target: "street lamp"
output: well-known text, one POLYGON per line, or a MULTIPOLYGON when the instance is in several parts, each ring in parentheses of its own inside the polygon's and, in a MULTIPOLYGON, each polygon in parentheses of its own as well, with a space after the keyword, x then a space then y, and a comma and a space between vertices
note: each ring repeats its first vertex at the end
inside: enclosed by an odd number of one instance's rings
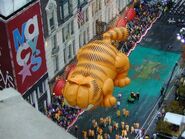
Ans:
POLYGON ((181 41, 181 43, 185 44, 185 27, 184 27, 180 29, 179 33, 177 33, 177 40, 181 41))
POLYGON ((181 40, 181 37, 179 33, 177 35, 177 40, 181 40))

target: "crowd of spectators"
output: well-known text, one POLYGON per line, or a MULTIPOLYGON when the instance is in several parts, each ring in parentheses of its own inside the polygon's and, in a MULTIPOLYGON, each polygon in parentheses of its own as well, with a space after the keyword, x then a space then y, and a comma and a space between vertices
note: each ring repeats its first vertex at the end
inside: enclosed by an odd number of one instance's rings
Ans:
POLYGON ((125 42, 121 42, 119 48, 121 48, 121 51, 125 53, 128 53, 134 46, 137 42, 142 36, 149 27, 154 20, 159 16, 160 12, 160 6, 156 5, 152 5, 144 3, 143 3, 141 4, 140 4, 139 8, 136 8, 136 15, 137 15, 133 21, 129 21, 127 24, 127 28, 129 29, 129 36, 127 41, 125 42))
POLYGON ((48 106, 47 113, 46 113, 48 118, 50 118, 60 126, 66 129, 67 129, 70 124, 71 126, 71 124, 77 117, 77 115, 82 111, 79 109, 73 108, 68 106, 64 104, 64 100, 63 97, 54 96, 52 97, 53 101, 52 99, 52 104, 48 106))
MULTIPOLYGON (((134 123, 131 125, 128 124, 123 121, 119 122, 112 121, 111 117, 104 117, 106 118, 101 117, 101 118, 97 120, 93 119, 89 129, 87 130, 83 130, 81 134, 83 139, 117 139, 128 139, 128 135, 131 134, 133 135, 140 134, 140 136, 143 136, 145 131, 143 130, 145 129, 140 129, 140 127, 139 123, 134 123)), ((122 117, 117 117, 120 118, 122 117)), ((77 134, 76 136, 78 136, 77 134)))

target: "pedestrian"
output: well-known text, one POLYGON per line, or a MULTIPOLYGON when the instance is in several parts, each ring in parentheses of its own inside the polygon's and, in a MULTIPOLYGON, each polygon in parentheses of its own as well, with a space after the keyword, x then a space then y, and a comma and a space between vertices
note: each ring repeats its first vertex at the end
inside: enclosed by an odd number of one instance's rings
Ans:
POLYGON ((130 131, 131 134, 134 133, 134 128, 135 127, 131 126, 130 131))
POLYGON ((164 118, 165 115, 165 110, 166 109, 162 108, 161 113, 164 118))
POLYGON ((121 115, 121 111, 119 110, 118 109, 116 113, 118 118, 120 118, 121 115))
POLYGON ((118 110, 121 104, 119 100, 117 103, 117 108, 118 110))
POLYGON ((150 136, 149 135, 145 135, 145 139, 150 139, 150 136))
POLYGON ((129 125, 127 123, 125 126, 126 131, 129 132, 129 125))
POLYGON ((79 126, 75 125, 75 134, 78 139, 78 127, 79 126))
POLYGON ((113 125, 109 125, 108 127, 110 135, 111 134, 113 129, 112 126, 113 125))
POLYGON ((153 135, 153 139, 157 139, 157 136, 155 132, 153 135))
POLYGON ((140 93, 138 91, 136 94, 136 97, 139 101, 140 95, 140 93))
POLYGON ((121 129, 124 129, 125 128, 125 124, 122 120, 121 125, 121 129))
POLYGON ((158 110, 157 117, 159 119, 161 119, 162 115, 163 114, 159 111, 158 110))
POLYGON ((160 91, 161 96, 165 95, 164 94, 164 87, 162 87, 160 91))
POLYGON ((122 95, 120 92, 118 95, 118 99, 121 99, 122 95))

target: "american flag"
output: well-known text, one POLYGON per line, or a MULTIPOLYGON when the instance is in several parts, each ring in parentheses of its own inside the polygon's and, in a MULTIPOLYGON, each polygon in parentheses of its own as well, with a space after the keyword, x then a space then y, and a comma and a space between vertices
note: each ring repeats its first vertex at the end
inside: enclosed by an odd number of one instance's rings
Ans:
POLYGON ((80 24, 83 23, 84 19, 84 14, 81 7, 80 7, 77 12, 78 20, 79 25, 80 24))

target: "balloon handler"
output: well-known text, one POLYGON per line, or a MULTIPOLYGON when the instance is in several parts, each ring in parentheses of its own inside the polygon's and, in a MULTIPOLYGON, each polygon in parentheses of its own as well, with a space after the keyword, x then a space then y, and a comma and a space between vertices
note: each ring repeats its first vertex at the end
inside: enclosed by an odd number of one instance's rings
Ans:
POLYGON ((117 100, 112 94, 113 92, 114 86, 123 87, 130 83, 130 79, 127 77, 129 68, 129 60, 127 56, 121 52, 113 45, 114 41, 123 41, 127 40, 128 36, 128 32, 127 28, 122 27, 118 28, 114 28, 103 34, 103 40, 96 40, 87 44, 80 49, 77 55, 77 64, 75 68, 70 72, 68 76, 64 87, 61 91, 63 94, 65 103, 73 107, 77 107, 86 110, 88 110, 94 107, 100 106, 107 107, 111 107, 115 105, 117 100))
POLYGON ((139 100, 140 94, 138 91, 137 93, 131 92, 130 95, 127 100, 129 103, 134 103, 136 101, 134 100, 139 100))

